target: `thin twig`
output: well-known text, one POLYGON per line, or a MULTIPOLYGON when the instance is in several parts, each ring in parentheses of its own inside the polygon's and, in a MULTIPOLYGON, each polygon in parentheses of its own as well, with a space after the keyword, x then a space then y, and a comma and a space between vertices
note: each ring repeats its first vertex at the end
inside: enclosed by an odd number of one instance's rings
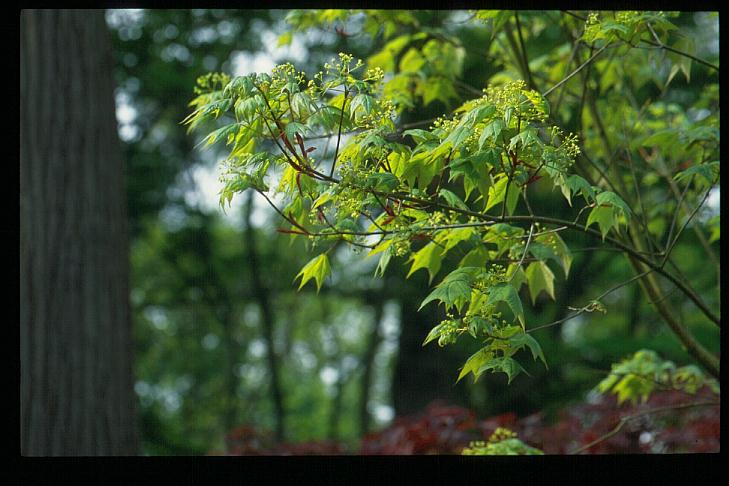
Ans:
POLYGON ((609 432, 589 443, 570 452, 571 455, 575 455, 585 451, 597 444, 604 441, 617 434, 628 421, 648 415, 661 412, 675 410, 705 406, 720 406, 720 401, 711 401, 709 402, 698 402, 675 405, 655 408, 647 410, 628 416, 622 417, 615 428, 609 432))
POLYGON ((545 97, 571 79, 575 75, 588 65, 600 54, 607 48, 609 44, 606 44, 596 52, 574 71, 566 77, 561 81, 548 90, 541 95, 545 97))
MULTIPOLYGON (((592 308, 590 302, 587 305, 582 307, 575 313, 559 320, 533 328, 526 330, 527 334, 535 331, 555 326, 572 319, 588 311, 592 308)), ((614 291, 627 285, 655 270, 650 269, 646 271, 636 275, 604 292, 591 301, 598 301, 614 291)))
POLYGON ((674 239, 666 250, 663 260, 660 265, 663 267, 668 259, 671 252, 681 235, 684 230, 690 222, 695 215, 703 205, 708 197, 713 188, 713 184, 706 192, 700 203, 694 209, 676 235, 674 239))
POLYGON ((705 60, 683 51, 674 48, 663 43, 657 35, 649 22, 645 23, 652 34, 656 42, 654 42, 644 39, 639 39, 639 42, 644 42, 650 45, 656 46, 682 56, 693 60, 701 64, 711 68, 718 72, 719 71, 719 67, 705 60))
POLYGON ((673 240, 673 233, 682 208, 682 204, 687 193, 690 187, 690 182, 686 185, 677 202, 676 208, 669 229, 668 237, 667 237, 664 249, 663 251, 664 259, 665 260, 668 253, 668 248, 670 247, 673 240))
POLYGON ((348 94, 347 90, 347 86, 345 84, 343 104, 342 105, 340 119, 338 129, 337 142, 334 156, 331 167, 329 176, 332 177, 334 172, 338 156, 341 138, 341 132, 347 99, 348 94))
POLYGON ((526 51, 525 45, 522 34, 521 29, 518 13, 517 11, 514 11, 515 20, 518 37, 524 66, 527 77, 527 83, 530 88, 536 90, 536 86, 534 85, 528 61, 528 57, 526 51))
MULTIPOLYGON (((534 224, 531 224, 529 234, 525 246, 524 251, 520 260, 516 267, 518 269, 522 265, 527 254, 532 237, 533 236, 534 224)), ((516 274, 516 269, 515 269, 508 281, 511 282, 516 274)))

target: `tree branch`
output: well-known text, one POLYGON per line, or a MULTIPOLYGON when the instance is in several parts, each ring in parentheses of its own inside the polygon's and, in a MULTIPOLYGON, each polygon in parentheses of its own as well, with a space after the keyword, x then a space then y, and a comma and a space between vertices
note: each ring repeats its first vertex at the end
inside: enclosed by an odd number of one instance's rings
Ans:
POLYGON ((675 405, 655 408, 647 410, 628 416, 622 417, 614 429, 595 440, 569 453, 569 454, 574 455, 579 454, 604 441, 617 434, 628 421, 648 415, 668 411, 705 406, 720 406, 720 401, 706 401, 704 402, 698 402, 675 405))
POLYGON ((587 66, 609 46, 609 44, 606 44, 596 52, 581 65, 558 83, 543 93, 542 92, 542 96, 546 97, 553 91, 561 86, 587 66))

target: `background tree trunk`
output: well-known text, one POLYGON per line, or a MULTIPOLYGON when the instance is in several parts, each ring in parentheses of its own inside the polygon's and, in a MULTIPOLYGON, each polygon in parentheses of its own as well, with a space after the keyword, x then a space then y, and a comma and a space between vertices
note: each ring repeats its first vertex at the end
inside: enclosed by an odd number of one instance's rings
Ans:
POLYGON ((255 233, 251 220, 251 216, 253 208, 253 192, 249 191, 245 204, 245 226, 244 235, 250 272, 251 285, 261 312, 262 328, 267 347, 267 359, 273 405, 275 416, 275 434, 277 443, 284 441, 287 435, 286 424, 286 412, 284 402, 284 394, 279 359, 277 355, 274 343, 274 335, 275 319, 268 288, 264 284, 259 263, 259 256, 256 249, 255 233))
MULTIPOLYGON (((359 406, 359 424, 360 426, 359 435, 364 436, 369 432, 370 422, 370 414, 368 408, 368 403, 370 399, 370 392, 372 385, 374 370, 374 362, 378 347, 382 340, 382 335, 380 331, 380 327, 384 310, 384 301, 381 295, 373 306, 373 317, 372 326, 363 358, 362 359, 364 369, 361 381, 361 386, 359 406)), ((369 302, 373 302, 370 298, 369 302)))
POLYGON ((430 329, 445 318, 441 310, 432 304, 418 311, 425 291, 428 287, 424 271, 419 275, 413 275, 409 281, 399 289, 400 303, 400 331, 397 356, 395 364, 392 387, 393 406, 396 416, 408 415, 420 412, 430 403, 437 398, 454 405, 466 406, 468 402, 467 389, 464 384, 456 385, 458 369, 463 366, 464 357, 448 349, 439 347, 435 342, 424 347, 422 344, 430 329))
POLYGON ((21 454, 30 456, 87 455, 128 455, 137 453, 137 433, 132 368, 132 338, 128 294, 129 276, 127 224, 122 160, 116 127, 110 39, 102 10, 24 10, 21 14, 21 121, 20 206, 21 454))

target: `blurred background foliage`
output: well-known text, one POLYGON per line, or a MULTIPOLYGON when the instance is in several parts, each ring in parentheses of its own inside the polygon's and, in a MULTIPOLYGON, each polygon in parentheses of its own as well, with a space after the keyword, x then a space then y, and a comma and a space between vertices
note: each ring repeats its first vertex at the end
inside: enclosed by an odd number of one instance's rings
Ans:
MULTIPOLYGON (((286 21, 287 10, 108 10, 107 22, 113 34, 117 67, 117 117, 127 163, 127 188, 132 241, 132 303, 136 344, 136 383, 144 454, 201 454, 228 449, 227 434, 247 424, 289 443, 322 440, 340 441, 348 451, 358 451, 361 437, 386 426, 397 416, 420 412, 435 398, 472 410, 481 418, 509 412, 521 417, 541 411, 548 420, 569 404, 580 403, 616 361, 644 347, 680 364, 693 362, 635 285, 622 288, 604 300, 609 312, 587 314, 537 333, 550 368, 524 360, 531 376, 521 375, 508 387, 502 374, 454 383, 459 365, 476 349, 471 341, 445 348, 420 345, 439 315, 436 309, 416 310, 429 289, 423 274, 406 280, 403 265, 392 265, 383 279, 372 279, 375 264, 341 248, 333 262, 333 275, 317 294, 312 285, 297 292, 294 277, 310 257, 302 242, 276 232, 278 216, 257 198, 237 197, 226 214, 217 205, 217 152, 193 150, 194 141, 181 125, 197 77, 212 70, 241 74, 270 70, 277 63, 288 61, 312 74, 341 50, 364 59, 381 50, 393 32, 443 32, 465 47, 461 74, 451 80, 456 90, 414 100, 401 116, 404 124, 432 119, 475 95, 487 84, 510 69, 506 56, 487 55, 491 43, 503 41, 481 25, 469 21, 469 12, 415 12, 419 25, 397 24, 397 18, 374 19, 377 27, 334 15, 332 23, 317 27, 300 20, 296 33, 286 21)), ((536 306, 525 306, 527 322, 546 323, 567 316, 569 305, 585 302, 633 274, 622 254, 611 252, 577 251, 569 278, 556 286, 556 302, 538 298, 536 306)), ((524 39, 535 78, 547 69, 565 70, 570 41, 559 26, 559 12, 525 12, 520 15, 529 32, 524 39)), ((715 272, 709 271, 695 234, 687 231, 675 251, 676 260, 707 302, 719 302, 715 272)), ((702 102, 711 104, 709 73, 694 63, 691 85, 678 75, 655 111, 673 104, 700 110, 702 102)), ((682 14, 672 21, 694 35, 698 57, 718 60, 718 17, 701 12, 682 14)), ((636 76, 661 78, 645 83, 638 94, 644 101, 661 96, 668 73, 645 66, 637 56, 620 60, 636 76)), ((682 320, 711 352, 719 352, 718 330, 688 308, 679 307, 682 320)), ((555 217, 567 219, 574 216, 548 187, 536 186, 531 204, 552 210, 555 217)), ((569 103, 562 103, 560 113, 569 130, 579 126, 569 103)), ((570 248, 589 248, 593 241, 571 234, 570 248)), ((621 127, 620 112, 607 113, 605 125, 621 127)), ((620 83, 617 74, 605 86, 620 83)))

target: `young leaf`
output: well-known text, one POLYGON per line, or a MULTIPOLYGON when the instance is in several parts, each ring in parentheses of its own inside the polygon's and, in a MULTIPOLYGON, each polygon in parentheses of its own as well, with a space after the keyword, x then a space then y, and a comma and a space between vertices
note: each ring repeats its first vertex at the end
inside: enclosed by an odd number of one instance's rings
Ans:
POLYGON ((554 301, 554 275, 547 265, 543 261, 538 261, 530 264, 525 272, 528 284, 532 302, 534 304, 537 296, 543 289, 554 301))
POLYGON ((521 332, 509 338, 509 340, 513 346, 517 348, 521 348, 525 346, 529 347, 530 350, 535 361, 538 357, 544 364, 547 368, 547 364, 542 350, 538 342, 530 335, 524 332, 521 332))
POLYGON ((384 251, 380 258, 378 262, 378 266, 376 267, 374 277, 380 277, 384 276, 384 272, 386 269, 390 261, 392 256, 392 252, 388 249, 388 250, 384 251))
POLYGON ((509 357, 502 357, 500 358, 494 358, 487 361, 478 368, 474 374, 477 376, 488 370, 493 370, 496 372, 502 372, 507 374, 509 385, 513 378, 521 372, 526 372, 522 366, 515 360, 509 357))
POLYGON ((379 172, 368 175, 365 181, 365 187, 385 192, 390 192, 397 188, 399 184, 398 178, 393 174, 386 172, 379 172))
POLYGON ((445 321, 432 328, 422 344, 422 347, 426 345, 430 342, 440 337, 444 330, 452 325, 450 321, 445 321))
POLYGON ((586 227, 589 227, 592 223, 597 222, 601 232, 603 240, 604 241, 605 237, 611 228, 616 224, 615 217, 615 210, 611 207, 598 206, 593 207, 587 219, 586 227))
POLYGON ((488 361, 493 357, 493 353, 487 350, 489 349, 485 347, 475 353, 467 360, 457 378, 456 383, 460 381, 465 376, 470 372, 474 372, 474 380, 478 376, 476 372, 481 368, 484 363, 488 361))
POLYGON ((362 118, 371 114, 375 104, 374 98, 372 96, 360 93, 353 98, 350 105, 350 112, 354 117, 356 122, 359 122, 362 118))
POLYGON ((565 279, 568 276, 572 261, 572 255, 569 248, 566 244, 558 234, 554 233, 552 236, 552 240, 554 243, 554 250, 560 259, 560 263, 564 271, 565 279))
POLYGON ((500 301, 504 301, 508 304, 514 315, 518 318, 521 323, 523 329, 525 326, 525 322, 522 304, 517 292, 513 285, 507 282, 502 282, 490 288, 487 304, 492 304, 500 301))
POLYGON ((418 129, 408 129, 403 132, 403 136, 410 135, 414 140, 418 144, 429 141, 436 141, 439 139, 434 135, 430 132, 426 130, 418 129))
POLYGON ((443 256, 440 247, 431 242, 412 255, 410 259, 413 263, 409 272, 406 276, 406 278, 413 274, 417 270, 421 268, 427 269, 429 276, 429 284, 440 269, 443 256))
POLYGON ((314 278, 317 288, 317 293, 320 290, 321 284, 330 272, 330 266, 327 255, 323 253, 313 259, 305 265, 296 277, 302 276, 299 291, 310 279, 314 278))
POLYGON ((454 304, 459 309, 466 302, 470 300, 471 294, 471 289, 472 277, 462 272, 457 278, 447 278, 436 287, 422 302, 419 311, 428 303, 436 299, 445 304, 446 311, 450 309, 454 304))
POLYGON ((707 163, 694 165, 687 169, 678 173, 674 176, 674 180, 679 181, 697 175, 701 177, 707 186, 715 182, 719 175, 720 165, 719 160, 707 163))
POLYGON ((599 205, 609 205, 614 207, 623 213, 627 217, 631 216, 631 211, 628 205, 616 194, 610 191, 604 191, 596 196, 596 203, 599 205))
POLYGON ((480 245, 475 248, 467 253, 459 263, 459 266, 463 267, 470 266, 484 266, 489 259, 488 250, 482 245, 480 245))
POLYGON ((468 206, 454 193, 446 189, 442 188, 439 192, 440 196, 444 198, 449 205, 460 208, 460 209, 469 210, 468 206))
POLYGON ((595 198, 595 194, 591 185, 583 178, 577 175, 570 175, 561 187, 563 194, 571 207, 571 195, 574 194, 581 193, 587 203, 591 203, 595 198))
POLYGON ((537 241, 532 241, 529 246, 529 252, 535 257, 540 260, 545 261, 551 259, 557 263, 561 264, 561 262, 555 251, 551 247, 537 241))
POLYGON ((436 237, 436 241, 444 246, 444 251, 448 251, 463 241, 468 241, 476 232, 475 228, 469 227, 461 228, 454 229, 448 232, 442 232, 436 237))
POLYGON ((497 141, 497 139, 504 127, 504 121, 501 119, 497 119, 485 126, 483 130, 479 139, 478 144, 480 150, 488 139, 492 140, 495 144, 497 141))

